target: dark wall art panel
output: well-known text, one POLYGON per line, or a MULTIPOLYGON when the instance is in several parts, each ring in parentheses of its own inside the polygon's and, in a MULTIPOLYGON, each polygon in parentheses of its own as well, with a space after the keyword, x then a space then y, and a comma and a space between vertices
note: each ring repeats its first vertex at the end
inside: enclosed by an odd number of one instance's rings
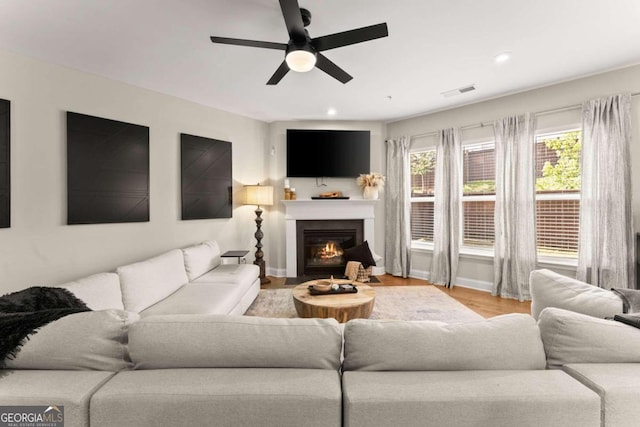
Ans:
POLYGON ((149 221, 149 127, 75 113, 67 111, 67 154, 68 224, 82 224, 140 222, 149 221))
POLYGON ((181 134, 181 162, 182 220, 217 218, 232 218, 232 146, 230 142, 183 134, 181 134))
POLYGON ((10 101, 2 99, 0 99, 0 228, 6 228, 10 227, 10 101))

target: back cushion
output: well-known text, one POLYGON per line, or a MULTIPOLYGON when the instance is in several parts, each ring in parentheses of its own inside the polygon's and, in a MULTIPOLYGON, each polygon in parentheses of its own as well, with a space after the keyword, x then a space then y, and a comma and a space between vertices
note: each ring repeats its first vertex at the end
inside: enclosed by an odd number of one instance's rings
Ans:
POLYGON ((603 319, 558 308, 549 307, 544 309, 541 313, 538 321, 547 357, 548 367, 557 367, 571 363, 640 363, 640 329, 612 320, 603 319))
POLYGON ((530 275, 530 290, 532 299, 531 308, 532 316, 537 319, 541 311, 547 307, 556 307, 602 318, 622 313, 623 304, 621 298, 609 290, 603 289, 565 276, 546 269, 532 271, 530 275))
POLYGON ((116 270, 120 278, 124 306, 126 310, 133 311, 138 313, 170 295, 189 281, 185 271, 183 256, 181 249, 175 249, 166 253, 144 261, 120 267, 116 270))
POLYGON ((342 335, 338 322, 334 319, 291 319, 225 315, 159 315, 144 318, 131 327, 129 338, 130 353, 137 369, 192 368, 294 368, 339 369, 342 346, 342 335))
POLYGON ((85 302, 89 308, 95 311, 99 310, 114 309, 124 310, 119 277, 116 273, 99 273, 90 276, 56 286, 56 287, 65 288, 72 292, 75 296, 85 302))
POLYGON ((545 356, 539 330, 534 319, 527 314, 508 314, 481 321, 458 324, 448 324, 431 321, 383 321, 359 319, 347 321, 344 332, 344 370, 391 371, 437 371, 460 370, 520 370, 545 368, 545 356))
POLYGON ((220 250, 216 241, 209 240, 197 245, 192 246, 182 249, 184 257, 184 265, 189 281, 193 281, 204 274, 221 264, 220 250))
POLYGON ((25 341, 13 359, 6 358, 5 363, 7 369, 81 370, 119 371, 133 367, 127 352, 127 332, 129 325, 139 319, 139 315, 119 310, 104 310, 102 311, 92 311, 70 314, 41 327, 25 341))

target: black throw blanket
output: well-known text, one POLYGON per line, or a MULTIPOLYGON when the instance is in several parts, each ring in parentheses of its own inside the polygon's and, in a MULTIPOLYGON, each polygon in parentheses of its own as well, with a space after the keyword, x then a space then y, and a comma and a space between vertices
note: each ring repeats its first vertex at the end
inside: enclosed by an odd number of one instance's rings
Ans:
POLYGON ((91 311, 84 302, 79 299, 71 292, 64 288, 42 287, 35 286, 0 297, 0 368, 4 368, 6 358, 13 359, 19 351, 21 346, 28 340, 30 335, 36 333, 39 328, 51 322, 70 314, 87 311, 91 311))

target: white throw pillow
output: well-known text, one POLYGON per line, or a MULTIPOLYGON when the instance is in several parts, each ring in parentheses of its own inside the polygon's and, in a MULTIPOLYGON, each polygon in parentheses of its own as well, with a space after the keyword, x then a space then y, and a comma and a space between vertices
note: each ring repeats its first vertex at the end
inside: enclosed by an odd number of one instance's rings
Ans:
POLYGON ((127 333, 129 325, 139 319, 138 314, 117 310, 104 310, 102 311, 91 311, 71 314, 49 323, 40 328, 25 341, 13 359, 5 358, 5 365, 7 369, 82 370, 118 371, 132 367, 127 348, 127 333))
POLYGON ((622 299, 611 291, 570 278, 546 269, 532 271, 530 275, 531 309, 532 316, 537 319, 541 311, 547 307, 555 307, 602 318, 609 317, 621 313, 623 308, 622 299))
POLYGON ((549 367, 556 367, 572 363, 640 363, 640 329, 616 321, 599 318, 558 308, 548 307, 541 312, 538 323, 540 328, 549 367))
POLYGON ((449 324, 432 321, 387 321, 363 319, 350 320, 346 323, 344 331, 344 370, 389 371, 443 371, 466 370, 525 370, 545 368, 545 355, 537 324, 531 316, 524 314, 507 314, 479 321, 459 324, 449 324))
POLYGON ((181 250, 175 249, 166 253, 144 261, 119 267, 117 271, 120 278, 124 308, 129 311, 140 312, 170 295, 189 281, 185 271, 183 255, 181 250))
POLYGON ((55 286, 56 287, 68 289, 78 298, 85 302, 89 308, 95 311, 99 310, 114 309, 124 310, 119 277, 116 273, 99 273, 90 276, 55 286))
POLYGON ((185 268, 189 281, 193 281, 194 280, 220 265, 221 261, 219 247, 216 241, 209 240, 199 244, 182 249, 185 268))

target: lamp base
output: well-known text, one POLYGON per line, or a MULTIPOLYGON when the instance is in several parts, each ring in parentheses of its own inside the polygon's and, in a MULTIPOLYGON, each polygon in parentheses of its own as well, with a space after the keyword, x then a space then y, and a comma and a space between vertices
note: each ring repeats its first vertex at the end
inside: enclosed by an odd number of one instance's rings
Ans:
POLYGON ((267 278, 265 272, 265 261, 262 259, 257 259, 252 263, 258 266, 260 270, 260 274, 259 275, 261 285, 271 283, 270 279, 267 278))

